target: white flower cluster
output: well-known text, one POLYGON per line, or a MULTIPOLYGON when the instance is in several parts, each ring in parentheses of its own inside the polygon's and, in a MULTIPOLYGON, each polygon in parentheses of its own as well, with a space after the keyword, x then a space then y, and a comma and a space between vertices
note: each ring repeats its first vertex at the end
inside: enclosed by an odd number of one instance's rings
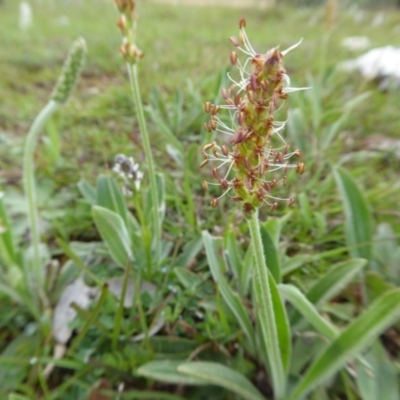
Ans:
POLYGON ((123 191, 124 195, 128 196, 132 196, 134 190, 139 192, 141 182, 143 178, 143 173, 139 169, 139 164, 135 163, 134 158, 132 157, 128 157, 123 154, 118 154, 114 160, 114 165, 112 170, 120 176, 124 181, 123 191))

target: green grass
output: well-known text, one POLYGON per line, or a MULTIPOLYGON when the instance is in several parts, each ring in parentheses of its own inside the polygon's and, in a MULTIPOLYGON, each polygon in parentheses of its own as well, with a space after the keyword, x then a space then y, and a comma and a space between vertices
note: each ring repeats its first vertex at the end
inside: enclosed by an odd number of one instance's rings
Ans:
MULTIPOLYGON (((223 237, 230 269, 225 278, 234 293, 239 292, 252 323, 256 319, 246 278, 252 267, 251 257, 245 257, 249 239, 245 223, 234 203, 224 199, 215 210, 209 205, 217 190, 204 191, 200 184, 209 172, 199 169, 202 147, 211 139, 202 126, 207 119, 201 104, 215 100, 229 64, 229 36, 237 34, 239 17, 245 16, 248 24, 247 32, 256 50, 263 51, 279 44, 283 50, 303 38, 301 46, 284 58, 293 86, 313 86, 314 90, 291 94, 281 118, 290 110, 299 109, 301 114, 291 141, 302 150, 307 169, 299 180, 290 179, 282 193, 299 199, 292 210, 281 206, 274 214, 279 223, 278 243, 283 279, 306 292, 337 263, 349 260, 354 250, 345 233, 352 221, 346 220, 342 199, 355 193, 339 192, 333 169, 339 165, 350 171, 366 203, 365 214, 372 218, 375 236, 381 223, 389 223, 391 238, 360 245, 373 246, 369 269, 317 309, 342 329, 364 308, 362 301, 364 279, 368 297, 375 299, 393 284, 399 285, 400 264, 392 258, 399 248, 398 173, 400 161, 388 152, 365 152, 365 139, 374 134, 397 139, 400 128, 398 113, 400 90, 380 93, 375 82, 366 82, 356 73, 346 74, 335 69, 339 62, 356 56, 339 45, 344 36, 368 35, 374 48, 396 43, 400 12, 386 9, 382 26, 370 27, 375 13, 366 11, 363 23, 356 23, 344 7, 339 10, 336 28, 328 33, 323 8, 296 8, 283 5, 273 10, 179 7, 138 1, 138 45, 146 53, 138 68, 157 171, 165 173, 166 190, 163 241, 166 251, 158 271, 143 273, 150 251, 139 239, 151 234, 151 226, 146 225, 148 177, 136 199, 126 206, 140 223, 133 248, 139 255, 131 270, 135 279, 150 280, 157 287, 156 296, 142 295, 131 310, 122 309, 112 294, 96 300, 88 310, 77 308, 78 317, 73 323, 77 333, 72 340, 73 350, 56 362, 55 369, 47 379, 43 371, 52 359, 54 343, 51 337, 51 312, 64 288, 80 272, 78 259, 71 260, 73 251, 100 281, 123 275, 123 270, 109 253, 92 220, 91 207, 76 187, 81 178, 95 186, 99 174, 111 175, 110 168, 116 153, 132 155, 146 173, 146 167, 124 62, 118 52, 121 37, 115 25, 117 14, 111 0, 87 1, 32 1, 34 24, 28 32, 18 31, 18 1, 6 0, 0 6, 0 191, 5 193, 4 203, 20 253, 24 255, 29 241, 22 194, 22 148, 29 126, 49 97, 71 42, 81 35, 87 40, 88 56, 81 79, 66 107, 55 115, 46 128, 35 154, 39 212, 43 223, 41 234, 52 257, 62 265, 60 273, 48 286, 50 302, 40 321, 32 317, 27 306, 0 293, 0 398, 16 392, 30 399, 85 399, 101 377, 111 384, 114 399, 118 382, 125 382, 125 398, 147 398, 234 399, 226 390, 208 386, 181 388, 141 377, 139 367, 151 360, 195 360, 219 362, 247 376, 268 399, 271 392, 263 349, 254 354, 222 293, 212 279, 201 238, 202 229, 223 237), (369 90, 370 96, 357 104, 340 127, 336 140, 324 148, 328 130, 347 110, 349 101, 369 90), (131 337, 142 332, 144 322, 150 326, 161 317, 166 321, 158 334, 146 341, 131 341, 131 337), (171 153, 176 140, 185 151, 171 153), (69 24, 59 25, 61 15, 68 18, 69 24), (71 247, 69 253, 59 242, 60 238, 71 247), (165 134, 168 129, 175 139, 165 134)), ((325 342, 302 321, 294 327, 293 351, 298 357, 289 371, 293 383, 325 342)), ((350 398, 366 391, 362 381, 350 381, 350 375, 342 375, 332 386, 321 385, 312 398, 350 398)), ((397 327, 381 341, 392 356, 386 360, 396 378, 382 384, 391 387, 398 378, 397 327)), ((19 270, 7 268, 0 255, 0 271, 8 282, 18 282, 19 270)), ((103 188, 97 204, 112 210, 116 203, 104 200, 113 190, 103 188)), ((272 219, 267 208, 261 210, 262 223, 272 219)), ((7 223, 0 210, 0 228, 7 223)), ((368 361, 379 365, 371 352, 368 361)), ((289 318, 296 314, 288 305, 289 318)), ((96 286, 87 274, 87 283, 96 286)))

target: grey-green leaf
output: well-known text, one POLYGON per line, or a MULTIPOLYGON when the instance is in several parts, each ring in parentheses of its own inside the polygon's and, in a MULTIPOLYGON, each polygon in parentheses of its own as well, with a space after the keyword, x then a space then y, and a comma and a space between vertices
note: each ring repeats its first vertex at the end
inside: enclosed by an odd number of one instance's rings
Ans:
POLYGON ((115 212, 116 213, 121 216, 125 223, 127 223, 127 213, 128 213, 126 204, 125 199, 122 194, 120 189, 113 178, 108 176, 100 175, 97 181, 97 205, 101 206, 115 212))
POLYGON ((191 377, 204 380, 210 384, 214 384, 225 388, 239 395, 244 399, 251 400, 266 400, 257 389, 246 377, 230 368, 218 363, 210 362, 187 362, 178 366, 178 371, 191 377))
POLYGON ((203 385, 208 383, 203 379, 195 377, 177 371, 177 367, 183 363, 184 363, 184 360, 155 360, 147 363, 138 368, 136 372, 139 375, 144 377, 161 381, 169 383, 177 384, 194 385, 203 385))
MULTIPOLYGON (((339 293, 368 262, 364 259, 351 259, 335 265, 321 278, 315 283, 307 293, 306 297, 310 302, 316 306, 320 306, 339 293)), ((297 311, 291 318, 292 325, 296 324, 301 318, 300 314, 297 311)))
POLYGON ((400 397, 396 366, 390 361, 385 349, 377 340, 373 346, 369 354, 365 358, 372 367, 372 369, 365 365, 359 361, 357 363, 357 367, 356 382, 363 400, 399 400, 400 397))
POLYGON ((332 342, 326 347, 310 367, 295 388, 292 394, 291 399, 295 400, 303 398, 314 387, 320 384, 343 367, 348 362, 355 357, 368 346, 381 334, 400 318, 400 289, 396 289, 386 293, 372 303, 368 310, 366 311, 352 323, 332 342))
POLYGON ((332 340, 336 338, 338 334, 338 330, 331 324, 320 315, 314 306, 299 289, 292 285, 286 284, 279 284, 278 288, 281 294, 288 299, 288 300, 319 333, 323 335, 332 340))
POLYGON ((271 235, 268 230, 265 226, 261 226, 260 231, 263 244, 265 259, 266 257, 266 263, 272 275, 275 280, 275 282, 280 283, 281 279, 280 262, 278 253, 277 248, 271 235))
POLYGON ((334 175, 343 201, 346 218, 345 226, 346 230, 347 243, 351 250, 352 257, 361 257, 371 261, 372 251, 373 224, 372 219, 366 200, 357 185, 353 177, 343 168, 335 168, 334 175))
POLYGON ((222 239, 213 237, 205 230, 202 235, 209 265, 214 280, 217 284, 220 290, 222 296, 228 306, 232 311, 250 343, 252 349, 255 349, 254 329, 247 312, 238 294, 233 291, 227 282, 224 276, 221 272, 221 263, 223 266, 223 261, 222 257, 218 255, 218 249, 222 249, 222 239))
POLYGON ((130 238, 127 228, 121 216, 115 212, 103 207, 97 206, 92 206, 92 215, 97 228, 101 236, 109 248, 112 258, 121 266, 126 267, 133 257, 130 238))
POLYGON ((313 304, 320 305, 326 302, 340 292, 354 277, 368 262, 364 259, 351 259, 334 265, 320 280, 318 280, 308 292, 307 297, 313 304))

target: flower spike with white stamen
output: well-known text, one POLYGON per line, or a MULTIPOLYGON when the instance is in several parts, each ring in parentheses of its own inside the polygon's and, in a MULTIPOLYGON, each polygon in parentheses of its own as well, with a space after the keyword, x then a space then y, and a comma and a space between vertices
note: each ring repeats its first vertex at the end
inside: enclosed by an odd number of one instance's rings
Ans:
MULTIPOLYGON (((239 70, 239 82, 227 74, 233 86, 228 90, 223 88, 222 93, 225 105, 215 105, 208 102, 204 105, 205 112, 210 115, 210 120, 204 125, 207 131, 225 134, 230 137, 230 149, 225 145, 219 145, 214 141, 204 147, 202 152, 204 160, 200 167, 205 166, 210 161, 218 164, 213 170, 213 176, 223 190, 223 194, 211 202, 212 206, 216 206, 220 198, 227 194, 235 201, 241 202, 247 219, 262 205, 267 204, 274 210, 277 206, 277 201, 284 200, 272 195, 273 190, 279 182, 286 184, 286 172, 291 168, 301 175, 306 168, 303 162, 291 162, 292 158, 301 156, 299 150, 289 152, 289 146, 282 134, 286 122, 276 121, 275 114, 281 107, 291 92, 307 88, 290 88, 290 79, 283 66, 283 56, 299 45, 301 41, 282 52, 278 48, 274 48, 263 54, 256 53, 251 44, 245 31, 245 19, 239 21, 239 38, 232 36, 229 42, 248 57, 243 64, 239 59, 236 51, 232 51, 230 55, 231 64, 239 70), (221 110, 228 110, 231 120, 230 127, 217 116, 221 110), (219 172, 225 167, 227 172, 223 174, 219 172)), ((207 188, 212 183, 204 181, 202 187, 207 188)), ((289 204, 293 204, 293 199, 286 199, 289 204)))

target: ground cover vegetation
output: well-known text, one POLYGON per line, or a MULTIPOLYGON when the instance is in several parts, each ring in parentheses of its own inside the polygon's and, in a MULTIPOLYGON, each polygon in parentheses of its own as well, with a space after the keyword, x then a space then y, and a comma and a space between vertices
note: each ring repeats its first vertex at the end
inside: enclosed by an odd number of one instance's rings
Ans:
POLYGON ((15 400, 38 399, 398 399, 400 294, 398 145, 400 92, 396 88, 380 91, 377 84, 337 69, 339 62, 354 56, 339 44, 347 36, 368 35, 374 47, 394 44, 399 31, 400 13, 393 9, 362 10, 328 2, 328 6, 301 8, 279 5, 271 10, 188 7, 142 2, 123 1, 32 1, 33 25, 24 30, 18 28, 19 2, 0 2, 0 269, 0 397, 15 400), (238 93, 224 91, 231 86, 227 71, 240 89, 238 93), (378 11, 384 15, 381 24, 373 23, 378 11), (239 72, 248 56, 248 74, 239 72), (70 54, 63 71, 59 72, 69 48, 70 54), (302 43, 290 52, 284 52, 302 38, 302 43), (232 168, 226 176, 219 163, 232 168), (71 84, 80 75, 76 88, 71 84))

